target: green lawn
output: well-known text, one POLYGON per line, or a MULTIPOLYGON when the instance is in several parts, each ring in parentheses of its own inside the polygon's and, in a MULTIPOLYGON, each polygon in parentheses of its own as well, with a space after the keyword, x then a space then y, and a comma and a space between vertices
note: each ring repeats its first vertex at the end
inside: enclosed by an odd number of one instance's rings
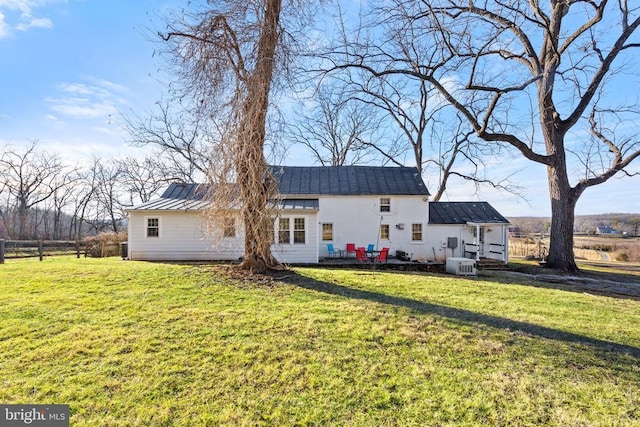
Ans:
POLYGON ((62 257, 44 260, 8 260, 0 269, 0 403, 65 403, 71 405, 72 426, 333 425, 368 426, 483 425, 640 426, 640 301, 565 291, 500 279, 302 268, 282 273, 280 279, 248 281, 224 267, 160 264, 104 259, 79 259, 62 257))

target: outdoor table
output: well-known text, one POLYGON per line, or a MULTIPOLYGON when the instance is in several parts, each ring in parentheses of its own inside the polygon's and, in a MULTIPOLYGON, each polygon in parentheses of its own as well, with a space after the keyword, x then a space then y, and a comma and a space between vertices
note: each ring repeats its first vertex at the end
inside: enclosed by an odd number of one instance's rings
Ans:
POLYGON ((371 262, 374 262, 381 252, 382 251, 377 250, 373 250, 375 251, 366 252, 367 257, 369 258, 371 262))

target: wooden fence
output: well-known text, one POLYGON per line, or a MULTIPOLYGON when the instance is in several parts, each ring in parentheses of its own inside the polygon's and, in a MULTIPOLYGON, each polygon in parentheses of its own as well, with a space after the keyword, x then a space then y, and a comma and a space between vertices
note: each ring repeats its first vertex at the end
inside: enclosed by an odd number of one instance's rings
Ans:
POLYGON ((4 263, 5 259, 37 257, 42 261, 44 256, 67 255, 75 254, 79 259, 82 255, 87 256, 87 247, 85 243, 81 241, 54 241, 32 240, 0 240, 0 264, 4 263))
POLYGON ((517 238, 509 237, 509 256, 518 257, 528 257, 540 260, 545 260, 548 253, 548 247, 546 243, 540 240, 536 241, 532 239, 522 238, 517 238))

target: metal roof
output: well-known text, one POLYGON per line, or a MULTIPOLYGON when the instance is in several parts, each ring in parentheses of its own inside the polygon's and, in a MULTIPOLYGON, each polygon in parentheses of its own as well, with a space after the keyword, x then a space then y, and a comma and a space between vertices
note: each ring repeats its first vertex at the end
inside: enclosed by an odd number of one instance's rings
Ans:
MULTIPOLYGON (((352 195, 415 195, 428 196, 429 193, 417 169, 408 167, 339 166, 314 166, 306 167, 284 166, 269 166, 278 181, 283 209, 318 209, 318 201, 313 199, 292 198, 287 196, 352 195)), ((194 184, 174 183, 169 186, 159 198, 127 209, 131 211, 140 210, 203 210, 208 204, 206 196, 210 187, 205 184, 194 184)))
POLYGON ((459 224, 476 223, 480 224, 509 223, 509 221, 505 218, 487 202, 429 202, 429 224, 459 224))
POLYGON ((428 196, 429 193, 418 170, 412 167, 341 166, 271 166, 271 171, 278 181, 280 193, 285 196, 290 195, 417 195, 428 196))
POLYGON ((279 204, 279 208, 285 210, 319 210, 319 199, 282 199, 279 204))
MULTIPOLYGON (((180 210, 184 211, 195 210, 201 210, 207 207, 209 203, 206 197, 209 186, 205 184, 181 184, 173 183, 167 188, 159 198, 133 207, 127 210, 133 211, 138 210, 165 210, 169 211, 180 210)), ((319 203, 318 199, 283 199, 278 201, 279 208, 286 210, 319 210, 319 203)))
POLYGON ((128 209, 129 210, 203 210, 208 204, 205 198, 209 186, 202 184, 182 184, 174 183, 169 186, 159 198, 147 202, 128 209))

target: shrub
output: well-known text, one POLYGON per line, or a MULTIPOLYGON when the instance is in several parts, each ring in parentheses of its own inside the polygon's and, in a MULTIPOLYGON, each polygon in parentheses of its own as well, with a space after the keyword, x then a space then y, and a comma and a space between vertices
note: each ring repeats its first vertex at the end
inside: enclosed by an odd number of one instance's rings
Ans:
POLYGON ((622 252, 622 253, 617 254, 616 258, 615 256, 616 261, 624 262, 628 262, 629 260, 629 256, 626 252, 622 252))
POLYGON ((105 233, 102 233, 95 236, 88 237, 84 239, 85 244, 87 248, 87 255, 91 257, 99 257, 118 256, 120 253, 120 244, 127 240, 127 233, 125 232, 116 233, 112 232, 105 233))

